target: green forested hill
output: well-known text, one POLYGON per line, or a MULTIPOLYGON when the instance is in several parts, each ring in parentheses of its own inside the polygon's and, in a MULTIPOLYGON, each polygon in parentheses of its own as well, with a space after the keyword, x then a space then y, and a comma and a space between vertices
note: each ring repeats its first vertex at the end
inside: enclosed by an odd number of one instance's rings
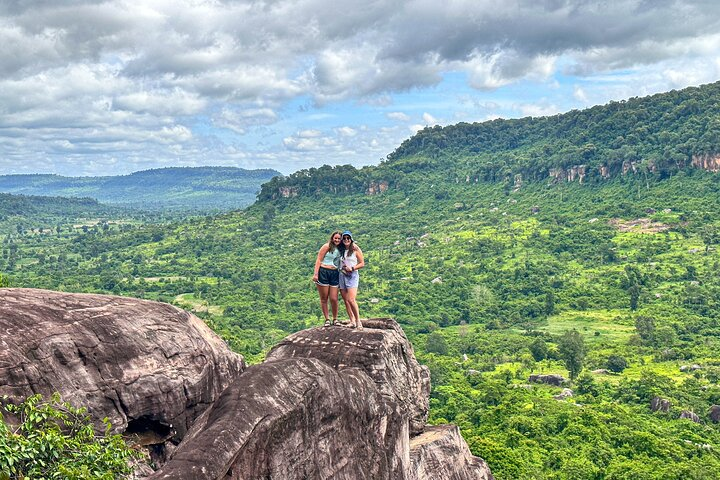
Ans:
POLYGON ((120 212, 112 207, 99 203, 95 200, 87 198, 76 199, 59 197, 47 197, 4 194, 0 193, 0 234, 16 233, 21 235, 27 232, 49 233, 58 229, 66 228, 71 224, 83 219, 117 216, 120 212))
POLYGON ((12 285, 76 291, 101 291, 170 301, 198 313, 236 349, 254 362, 287 333, 322 322, 312 276, 315 254, 332 230, 350 228, 366 254, 367 268, 361 271, 360 304, 362 316, 394 316, 404 326, 421 361, 430 367, 432 376, 431 421, 458 423, 473 452, 487 460, 498 479, 603 479, 614 480, 717 479, 720 471, 720 429, 710 416, 710 406, 720 404, 720 175, 689 166, 693 153, 685 154, 686 165, 665 173, 639 170, 567 182, 516 180, 458 177, 457 172, 474 159, 451 144, 437 158, 425 153, 397 154, 382 165, 359 170, 349 167, 311 169, 264 185, 262 200, 244 211, 168 224, 67 231, 53 235, 13 234, 5 237, 0 269, 12 285), (559 401, 562 388, 529 383, 531 373, 557 373, 572 378, 573 396, 559 401), (669 412, 653 412, 649 405, 656 395, 670 402, 669 412), (700 423, 680 418, 684 411, 696 413, 700 423), (370 196, 366 190, 378 191, 384 180, 388 190, 370 196), (328 185, 339 192, 329 196, 328 185))
POLYGON ((638 175, 665 178, 687 168, 705 167, 720 170, 720 162, 716 159, 720 151, 720 82, 707 85, 609 104, 549 117, 497 120, 480 123, 427 127, 405 141, 380 166, 357 169, 350 166, 302 170, 288 177, 278 177, 264 185, 260 199, 278 198, 283 187, 286 195, 317 195, 327 183, 340 194, 367 190, 374 183, 385 182, 389 188, 413 189, 418 182, 502 182, 508 190, 518 182, 571 179, 586 183, 599 182, 631 171, 638 175))
POLYGON ((66 177, 55 175, 0 175, 0 192, 31 195, 77 197, 90 197, 107 204, 130 207, 147 210, 218 211, 243 208, 253 202, 261 184, 280 174, 273 170, 247 170, 231 167, 188 167, 184 168, 165 168, 142 171, 123 176, 93 177, 66 177))

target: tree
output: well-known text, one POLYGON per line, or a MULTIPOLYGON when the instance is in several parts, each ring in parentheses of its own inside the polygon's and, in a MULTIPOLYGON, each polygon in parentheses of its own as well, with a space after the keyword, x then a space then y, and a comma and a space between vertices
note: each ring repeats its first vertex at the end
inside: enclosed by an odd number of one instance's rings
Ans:
POLYGON ((122 436, 109 434, 111 426, 107 420, 105 434, 96 434, 90 419, 83 408, 76 408, 60 399, 57 393, 45 402, 40 395, 33 396, 18 405, 10 404, 6 396, 0 404, 0 467, 0 478, 14 479, 18 478, 118 478, 130 472, 128 461, 137 454, 123 441, 122 436), (12 426, 4 420, 3 415, 17 417, 20 423, 12 426))
POLYGON ((637 310, 638 305, 640 296, 640 287, 636 284, 632 284, 627 290, 629 297, 630 309, 633 311, 637 310))
POLYGON ((720 242, 720 233, 717 228, 713 225, 706 225, 701 232, 701 237, 705 246, 705 253, 707 254, 711 246, 716 244, 720 242))
POLYGON ((620 356, 616 355, 610 355, 607 360, 606 364, 608 369, 613 372, 620 373, 626 369, 628 365, 626 359, 620 356))
POLYGON ((655 322, 654 318, 646 316, 638 316, 635 320, 635 328, 638 335, 645 344, 653 344, 655 335, 655 322))
POLYGON ((546 342, 542 338, 538 337, 528 347, 535 361, 541 361, 547 358, 548 348, 546 342))
POLYGON ((430 353, 435 353, 441 355, 447 355, 448 351, 447 343, 444 337, 440 333, 436 332, 433 332, 428 335, 426 345, 426 351, 430 353))
POLYGON ((545 314, 548 315, 553 315, 555 311, 555 299, 554 295, 552 291, 548 291, 545 297, 545 314))
POLYGON ((574 380, 582 369, 584 359, 586 352, 584 341, 581 335, 578 331, 573 329, 565 332, 559 342, 558 346, 561 357, 565 365, 569 372, 571 379, 574 380))

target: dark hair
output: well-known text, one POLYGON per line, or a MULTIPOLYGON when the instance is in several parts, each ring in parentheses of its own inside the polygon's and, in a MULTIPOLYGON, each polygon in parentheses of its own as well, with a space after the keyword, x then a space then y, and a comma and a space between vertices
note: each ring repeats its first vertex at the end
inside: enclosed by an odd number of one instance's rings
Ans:
MULTIPOLYGON (((342 235, 341 231, 334 231, 330 236, 328 243, 329 251, 330 253, 334 252, 337 247, 336 246, 333 242, 333 239, 335 235, 340 235, 342 239, 342 235)), ((341 253, 343 251, 338 248, 338 249, 341 253)), ((342 242, 341 245, 342 247, 342 242)))
POLYGON ((349 235, 343 235, 342 238, 346 236, 350 237, 351 242, 350 243, 348 247, 346 248, 344 243, 341 240, 341 244, 339 246, 339 250, 341 254, 342 255, 346 257, 348 255, 352 255, 354 251, 354 239, 349 235), (346 256, 346 251, 348 252, 346 256))

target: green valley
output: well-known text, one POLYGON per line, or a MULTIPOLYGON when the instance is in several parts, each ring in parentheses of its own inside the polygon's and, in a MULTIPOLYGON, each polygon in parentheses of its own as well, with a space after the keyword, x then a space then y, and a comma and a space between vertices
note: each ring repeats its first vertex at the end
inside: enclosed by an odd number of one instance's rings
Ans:
POLYGON ((41 233, 20 229, 4 231, 0 268, 4 281, 14 286, 114 293, 171 302, 195 312, 251 363, 261 360, 268 349, 288 333, 322 323, 317 294, 311 280, 316 251, 334 229, 350 229, 367 257, 358 295, 362 317, 393 316, 404 326, 420 361, 430 367, 432 377, 431 422, 458 424, 473 452, 487 460, 497 479, 716 479, 720 470, 720 426, 710 418, 710 406, 720 404, 720 177, 713 166, 720 148, 720 83, 551 117, 425 129, 404 143, 381 165, 359 169, 347 166, 305 170, 265 182, 257 202, 242 211, 156 223, 130 221, 41 233), (530 374, 558 374, 571 378, 572 395, 559 398, 564 388, 529 381, 530 374), (670 401, 666 411, 650 409, 655 396, 670 401))

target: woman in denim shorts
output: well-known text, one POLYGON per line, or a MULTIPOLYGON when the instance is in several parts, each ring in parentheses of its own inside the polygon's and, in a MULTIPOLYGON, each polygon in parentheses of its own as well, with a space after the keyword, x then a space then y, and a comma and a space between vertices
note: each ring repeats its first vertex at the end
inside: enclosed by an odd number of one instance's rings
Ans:
POLYGON ((320 299, 321 309, 325 319, 325 326, 333 325, 337 322, 338 308, 338 289, 339 283, 340 247, 342 235, 338 230, 331 234, 329 241, 321 247, 318 253, 314 268, 313 282, 316 284, 320 299), (332 312, 332 322, 330 319, 330 311, 332 312), (330 304, 330 310, 328 308, 328 301, 330 304))
POLYGON ((342 296, 350 321, 350 327, 362 330, 363 328, 359 315, 359 310, 356 298, 359 281, 359 275, 358 270, 365 265, 362 250, 354 243, 351 231, 344 231, 342 234, 341 259, 341 266, 339 278, 339 286, 342 296))

